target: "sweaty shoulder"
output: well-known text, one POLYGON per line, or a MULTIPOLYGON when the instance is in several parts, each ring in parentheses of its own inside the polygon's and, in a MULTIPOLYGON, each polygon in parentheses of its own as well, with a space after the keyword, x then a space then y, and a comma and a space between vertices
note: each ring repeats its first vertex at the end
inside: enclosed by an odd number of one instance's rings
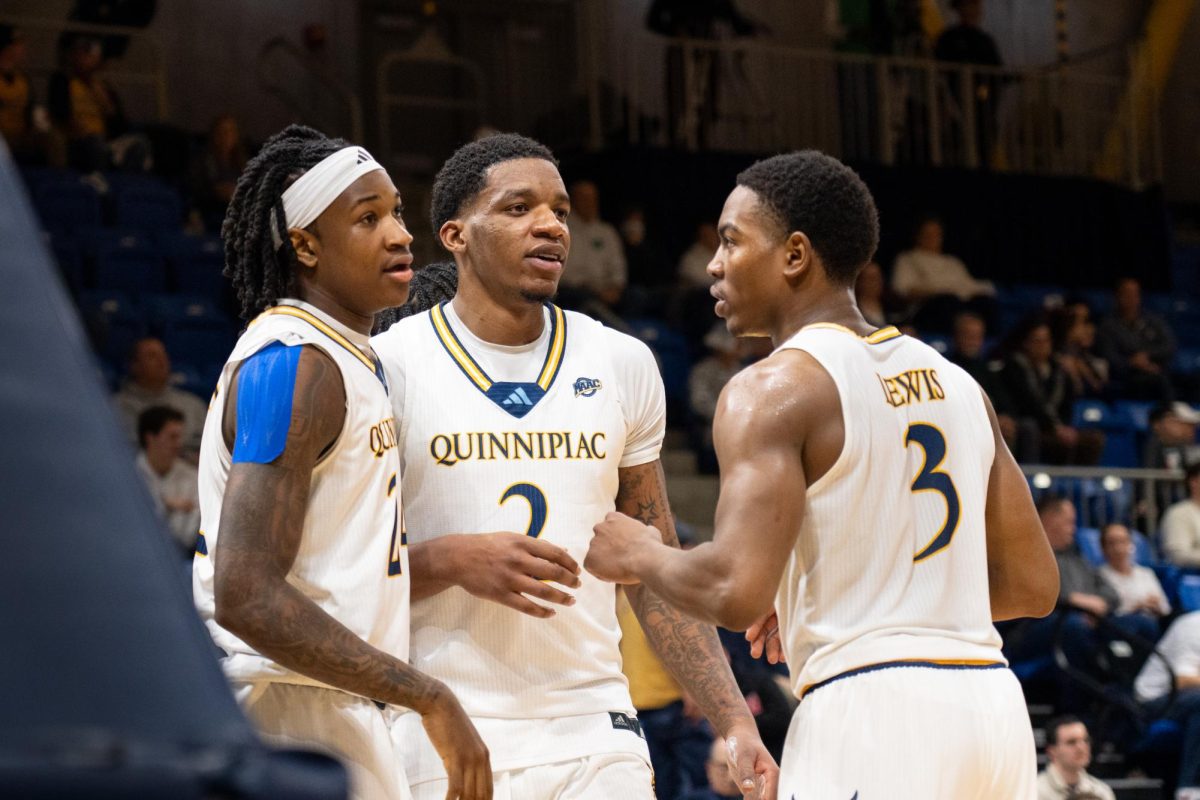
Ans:
POLYGON ((801 350, 781 349, 765 359, 742 370, 727 384, 720 397, 714 430, 719 453, 740 454, 777 450, 781 447, 799 447, 807 480, 811 483, 823 476, 840 457, 844 435, 840 400, 834 380, 813 356, 801 350))

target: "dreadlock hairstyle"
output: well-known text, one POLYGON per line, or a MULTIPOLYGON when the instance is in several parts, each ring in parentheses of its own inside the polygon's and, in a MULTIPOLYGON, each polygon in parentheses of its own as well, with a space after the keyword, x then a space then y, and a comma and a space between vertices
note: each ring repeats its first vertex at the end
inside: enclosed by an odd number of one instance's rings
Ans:
POLYGON ((401 306, 387 309, 377 314, 373 334, 382 333, 400 320, 427 310, 455 296, 458 284, 457 267, 454 261, 431 263, 414 273, 409 289, 409 300, 401 306))
POLYGON ((431 219, 434 235, 438 236, 443 224, 457 215, 484 187, 488 170, 496 164, 515 159, 538 158, 548 161, 557 167, 558 163, 549 149, 537 141, 517 134, 499 133, 466 144, 453 153, 439 171, 435 179, 431 199, 431 219))
POLYGON ((298 260, 289 236, 281 197, 284 191, 301 176, 329 155, 350 145, 343 140, 331 138, 314 129, 298 125, 291 125, 266 141, 262 148, 246 165, 238 180, 222 225, 225 256, 224 275, 231 279, 241 306, 241 316, 248 321, 281 298, 295 295, 298 260), (276 247, 276 235, 282 244, 276 247))

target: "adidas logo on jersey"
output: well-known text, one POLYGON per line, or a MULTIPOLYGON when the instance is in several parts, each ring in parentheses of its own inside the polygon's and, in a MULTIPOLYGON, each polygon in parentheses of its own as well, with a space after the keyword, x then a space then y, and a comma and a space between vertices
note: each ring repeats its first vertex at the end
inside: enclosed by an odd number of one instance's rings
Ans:
POLYGON ((603 387, 600 379, 581 377, 576 379, 573 385, 575 396, 577 397, 581 396, 588 397, 592 396, 603 387))
POLYGON ((501 402, 505 406, 534 406, 533 402, 526 393, 523 387, 519 387, 512 392, 501 402))

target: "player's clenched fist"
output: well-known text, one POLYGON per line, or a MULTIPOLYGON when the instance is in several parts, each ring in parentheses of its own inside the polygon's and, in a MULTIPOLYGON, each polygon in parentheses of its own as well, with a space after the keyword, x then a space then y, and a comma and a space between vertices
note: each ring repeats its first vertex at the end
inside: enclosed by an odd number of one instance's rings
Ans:
POLYGON ((455 537, 455 583, 473 595, 502 604, 535 617, 552 617, 554 610, 533 602, 530 598, 567 606, 574 605, 574 596, 554 587, 551 583, 573 589, 580 586, 578 563, 562 548, 543 540, 515 533, 492 533, 455 537))
POLYGON ((491 800, 493 793, 493 780, 488 750, 469 718, 453 695, 448 690, 438 693, 428 709, 422 710, 422 723, 431 742, 441 757, 448 777, 446 800, 491 800))
POLYGON ((662 545, 662 535, 658 530, 619 512, 609 512, 601 523, 594 526, 594 534, 584 564, 587 570, 603 580, 626 584, 634 584, 639 582, 631 567, 638 552, 647 546, 662 545))

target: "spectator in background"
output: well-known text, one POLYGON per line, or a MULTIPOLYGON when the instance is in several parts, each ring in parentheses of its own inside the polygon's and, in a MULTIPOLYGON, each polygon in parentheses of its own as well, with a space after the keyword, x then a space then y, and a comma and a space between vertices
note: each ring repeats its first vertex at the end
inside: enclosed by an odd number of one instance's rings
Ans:
POLYGON ((997 414, 997 418, 1002 435, 1018 462, 1035 464, 1040 454, 1040 430, 1035 420, 1026 419, 1019 420, 1012 415, 1013 404, 1001 379, 1002 361, 985 357, 986 333, 986 323, 980 315, 968 311, 959 313, 954 320, 951 350, 945 355, 949 360, 961 367, 976 380, 988 395, 997 414))
POLYGON ((236 118, 228 113, 216 118, 210 128, 203 150, 193 162, 192 194, 208 231, 219 232, 228 204, 240 175, 248 159, 247 153, 236 118))
POLYGON ((46 149, 43 133, 36 123, 35 108, 39 117, 44 117, 44 111, 35 106, 35 97, 29 77, 24 69, 27 53, 27 47, 22 32, 8 25, 0 25, 0 134, 18 162, 39 163, 45 161, 46 149))
POLYGON ((125 129, 125 121, 118 95, 99 73, 102 63, 101 43, 98 39, 80 35, 70 38, 63 56, 65 64, 51 76, 49 87, 49 110, 51 118, 67 144, 66 159, 71 167, 86 172, 102 171, 112 166, 114 161, 109 149, 109 141, 125 129))
POLYGON ((1150 434, 1146 442, 1143 454, 1143 466, 1147 468, 1179 470, 1192 463, 1200 461, 1200 445, 1196 441, 1197 427, 1200 422, 1200 413, 1186 404, 1178 401, 1159 405, 1150 412, 1150 434))
POLYGON ((1167 370, 1176 348, 1175 336, 1161 317, 1142 310, 1141 286, 1137 278, 1127 277, 1119 280, 1115 289, 1115 313, 1103 320, 1098 331, 1098 349, 1112 367, 1116 395, 1136 399, 1169 401, 1174 399, 1174 392, 1167 375, 1167 370))
POLYGON ((1151 657, 1144 664, 1134 684, 1135 694, 1146 706, 1149 713, 1179 722, 1183 728, 1183 742, 1177 788, 1200 788, 1200 611, 1179 616, 1171 625, 1156 648, 1170 667, 1170 673, 1159 658, 1151 657), (1174 673, 1175 696, 1171 702, 1171 672, 1174 673))
POLYGON ((1051 464, 1097 465, 1104 446, 1104 435, 1100 431, 1074 428, 1070 423, 1076 398, 1073 386, 1066 372, 1054 357, 1050 327, 1044 315, 1035 315, 1022 323, 1012 333, 1002 378, 1012 405, 1012 413, 1019 422, 1033 421, 1040 431, 1039 454, 1027 453, 1036 461, 1051 464))
POLYGON ((955 313, 962 310, 972 310, 989 320, 992 316, 994 288, 991 282, 974 279, 961 259, 943 253, 944 229, 941 219, 935 216, 927 216, 920 220, 915 232, 913 248, 898 255, 893 268, 892 288, 899 297, 917 308, 915 324, 920 329, 947 333, 955 313))
POLYGON ((865 266, 859 274, 855 284, 855 294, 858 306, 864 317, 869 323, 878 327, 883 327, 900 321, 903 316, 903 304, 888 287, 881 266, 876 262, 872 261, 865 266))
MULTIPOLYGON (((740 800, 743 796, 729 770, 729 755, 726 741, 719 736, 711 741, 705 763, 705 769, 708 786, 694 790, 682 796, 681 800, 740 800)), ((659 795, 664 798, 670 795, 659 795)))
POLYGON ((728 331, 724 323, 718 323, 712 327, 703 340, 709 354, 693 367, 688 378, 689 406, 693 445, 697 453, 698 469, 702 474, 717 474, 717 462, 712 440, 712 425, 720 393, 729 380, 742 369, 743 364, 739 356, 739 342, 728 331))
POLYGON ((1188 466, 1185 477, 1185 484, 1188 494, 1187 498, 1169 507, 1163 515, 1160 525, 1164 549, 1169 561, 1181 567, 1192 569, 1200 568, 1200 460, 1188 466))
POLYGON ((147 486, 159 513, 165 521, 172 536, 183 552, 190 556, 195 546, 200 522, 197 469, 181 459, 184 430, 184 417, 178 410, 165 406, 152 406, 138 416, 137 430, 140 451, 136 459, 136 466, 147 486))
MULTIPOLYGON (((1135 544, 1128 526, 1120 523, 1109 523, 1102 528, 1100 542, 1106 563, 1099 568, 1100 575, 1117 593, 1120 599, 1115 613, 1119 615, 1141 614, 1157 625, 1157 620, 1168 615, 1172 609, 1154 570, 1135 562, 1135 544)), ((1151 630, 1152 626, 1146 624, 1145 630, 1151 630)))
MULTIPOLYGON (((959 24, 947 28, 937 40, 934 50, 934 57, 940 61, 1000 68, 1003 63, 994 39, 981 28, 984 14, 982 0, 953 0, 951 4, 959 16, 959 24)), ((993 147, 997 140, 997 111, 999 98, 1000 80, 995 74, 976 74, 967 90, 973 94, 976 152, 979 165, 986 167, 991 164, 993 147)), ((960 114, 967 112, 963 89, 956 75, 949 82, 950 89, 958 104, 960 114)), ((961 120, 950 128, 960 142, 965 142, 961 120)))
POLYGON ((629 317, 652 316, 664 319, 674 279, 674 267, 657 240, 648 230, 645 212, 641 206, 634 205, 626 208, 618 225, 628 271, 629 283, 621 310, 629 317))
POLYGON ((1096 352, 1096 328, 1087 305, 1081 302, 1068 303, 1054 315, 1053 322, 1056 358, 1071 380, 1076 396, 1104 399, 1109 395, 1109 376, 1110 370, 1108 362, 1096 352))
POLYGON ((687 289, 703 289, 706 293, 714 281, 706 270, 720 245, 720 240, 716 225, 709 220, 697 224, 695 240, 680 257, 677 274, 681 286, 687 289))
POLYGON ((625 290, 628 274, 621 237, 614 227, 600 218, 599 192, 595 184, 587 180, 574 182, 570 189, 571 213, 569 224, 571 239, 570 254, 563 272, 560 286, 566 299, 576 308, 598 317, 598 306, 610 312, 618 305, 625 290))
POLYGON ((183 453, 193 463, 198 453, 207 407, 199 397, 170 385, 171 365, 167 351, 161 340, 153 337, 146 337, 135 342, 131 352, 127 379, 114 397, 118 412, 126 426, 130 441, 137 443, 138 420, 143 411, 155 406, 169 406, 183 415, 183 453))
POLYGON ((1087 773, 1086 768, 1091 762, 1091 741, 1086 726, 1077 717, 1066 715, 1049 720, 1046 727, 1046 753, 1048 762, 1046 768, 1039 774, 1037 782, 1037 800, 1084 800, 1089 797, 1098 800, 1115 800, 1115 795, 1110 787, 1087 773))

